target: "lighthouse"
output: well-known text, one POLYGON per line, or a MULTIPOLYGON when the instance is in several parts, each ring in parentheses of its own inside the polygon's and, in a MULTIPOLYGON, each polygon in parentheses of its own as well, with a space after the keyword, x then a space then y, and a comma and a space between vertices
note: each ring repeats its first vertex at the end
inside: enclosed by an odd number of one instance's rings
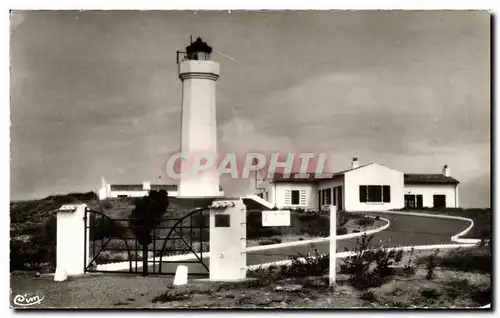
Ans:
POLYGON ((187 198, 206 197, 215 197, 220 196, 219 177, 217 169, 216 92, 216 82, 220 73, 220 64, 210 59, 212 48, 199 37, 187 47, 185 52, 177 52, 178 76, 182 83, 181 144, 181 152, 184 157, 181 161, 181 175, 179 185, 178 196, 187 198), (203 166, 202 171, 194 171, 193 166, 199 163, 203 166))

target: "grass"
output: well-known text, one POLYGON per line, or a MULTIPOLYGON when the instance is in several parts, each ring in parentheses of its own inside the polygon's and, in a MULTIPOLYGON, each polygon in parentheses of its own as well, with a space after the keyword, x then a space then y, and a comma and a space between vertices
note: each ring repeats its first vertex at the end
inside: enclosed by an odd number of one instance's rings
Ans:
POLYGON ((437 256, 429 255, 416 259, 416 264, 427 264, 431 261, 434 261, 436 266, 452 270, 464 272, 492 273, 492 258, 491 249, 487 246, 483 247, 452 250, 437 256))

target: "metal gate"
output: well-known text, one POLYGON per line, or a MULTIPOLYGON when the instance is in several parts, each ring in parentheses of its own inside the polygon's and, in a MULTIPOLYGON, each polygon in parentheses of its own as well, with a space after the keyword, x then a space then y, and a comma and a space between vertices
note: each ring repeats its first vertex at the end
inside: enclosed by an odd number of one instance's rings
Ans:
MULTIPOLYGON (((204 254, 208 257, 209 229, 209 208, 202 208, 189 211, 182 216, 182 211, 167 210, 166 217, 158 219, 151 233, 151 242, 147 247, 147 256, 148 274, 156 275, 160 274, 173 275, 178 265, 186 265, 190 275, 208 276, 209 270, 204 254)), ((134 236, 129 224, 130 218, 111 218, 101 212, 87 209, 85 215, 85 258, 86 262, 85 267, 85 272, 132 273, 142 273, 143 261, 143 248, 134 236)))

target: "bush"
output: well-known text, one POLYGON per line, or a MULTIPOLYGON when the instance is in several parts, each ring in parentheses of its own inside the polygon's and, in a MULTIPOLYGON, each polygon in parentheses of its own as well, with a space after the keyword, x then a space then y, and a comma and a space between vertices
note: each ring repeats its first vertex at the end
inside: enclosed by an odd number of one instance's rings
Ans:
POLYGON ((436 289, 432 288, 425 288, 420 291, 422 297, 427 300, 428 299, 434 300, 439 298, 440 294, 439 293, 436 289))
POLYGON ((435 274, 434 271, 438 264, 437 261, 438 260, 437 255, 439 252, 439 250, 436 250, 435 252, 428 257, 427 256, 425 267, 426 265, 427 273, 425 277, 426 279, 431 280, 435 278, 435 274))
POLYGON ((117 238, 125 236, 125 228, 122 224, 117 221, 92 213, 90 213, 89 229, 89 233, 90 241, 101 240, 108 238, 117 238))
POLYGON ((259 245, 267 245, 278 244, 282 242, 281 238, 269 238, 271 239, 267 239, 260 241, 259 240, 259 245))
POLYGON ((27 269, 36 270, 40 270, 43 264, 47 264, 49 270, 55 268, 56 258, 56 250, 57 220, 55 216, 50 216, 44 224, 39 224, 33 227, 32 233, 27 240, 12 239, 10 243, 10 270, 23 270, 27 269))
POLYGON ((189 298, 190 297, 186 293, 182 293, 174 289, 175 290, 169 290, 162 294, 153 298, 152 301, 153 303, 159 302, 164 303, 173 301, 184 300, 189 298))
POLYGON ((357 219, 356 223, 360 226, 365 227, 372 226, 374 223, 375 219, 370 217, 364 216, 360 217, 362 218, 357 219))
POLYGON ((362 300, 363 300, 367 301, 371 303, 375 301, 376 299, 375 293, 371 290, 366 290, 362 292, 359 298, 362 300))
POLYGON ((364 290, 373 287, 381 286, 394 272, 392 265, 399 263, 402 258, 402 250, 389 250, 381 248, 376 248, 368 249, 373 236, 369 237, 365 234, 360 238, 356 238, 356 245, 354 249, 350 250, 354 255, 347 257, 340 266, 341 273, 349 274, 349 281, 352 286, 360 290, 364 290))
POLYGON ((336 233, 338 235, 344 235, 348 233, 348 232, 347 228, 343 227, 339 227, 341 228, 337 228, 336 233))
POLYGON ((468 298, 473 300, 479 306, 488 304, 492 302, 491 285, 478 285, 470 283, 467 279, 453 279, 445 283, 444 291, 450 298, 454 299, 460 297, 468 298))
POLYGON ((409 277, 415 274, 417 270, 417 267, 414 265, 412 263, 414 251, 414 248, 412 247, 409 258, 407 262, 404 266, 404 274, 408 277, 409 277))
POLYGON ((295 256, 290 256, 291 264, 288 266, 281 266, 281 274, 285 276, 294 277, 321 276, 328 273, 329 267, 329 254, 320 254, 316 248, 311 244, 313 251, 305 255, 299 253, 295 256))
POLYGON ((491 250, 488 248, 478 248, 480 249, 457 250, 448 252, 448 253, 440 257, 437 261, 440 267, 450 269, 467 272, 492 273, 492 259, 491 250))

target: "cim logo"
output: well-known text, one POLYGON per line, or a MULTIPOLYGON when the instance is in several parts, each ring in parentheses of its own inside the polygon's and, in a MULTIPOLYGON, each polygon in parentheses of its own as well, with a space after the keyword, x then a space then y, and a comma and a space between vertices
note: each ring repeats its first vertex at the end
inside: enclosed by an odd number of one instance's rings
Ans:
POLYGON ((41 303, 44 298, 43 296, 41 297, 37 295, 31 296, 27 294, 23 294, 25 295, 16 295, 13 300, 13 303, 18 306, 24 307, 28 307, 37 304, 41 304, 41 303))

